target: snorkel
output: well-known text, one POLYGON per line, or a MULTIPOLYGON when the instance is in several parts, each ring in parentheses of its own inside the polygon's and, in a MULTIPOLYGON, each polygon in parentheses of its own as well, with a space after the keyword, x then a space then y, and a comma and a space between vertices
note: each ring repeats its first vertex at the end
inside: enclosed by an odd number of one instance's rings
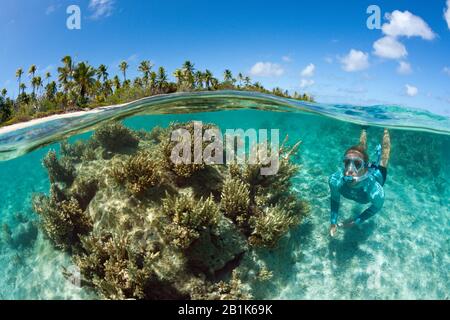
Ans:
POLYGON ((382 148, 381 144, 378 144, 376 148, 376 156, 377 162, 376 160, 375 164, 377 167, 380 165, 382 152, 382 148))

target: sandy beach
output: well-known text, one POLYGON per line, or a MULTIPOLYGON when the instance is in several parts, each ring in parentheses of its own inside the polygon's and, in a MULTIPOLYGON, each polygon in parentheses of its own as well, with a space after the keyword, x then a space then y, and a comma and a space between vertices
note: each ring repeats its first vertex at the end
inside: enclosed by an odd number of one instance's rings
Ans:
POLYGON ((28 121, 7 126, 0 128, 0 135, 9 133, 18 130, 30 127, 51 121, 60 119, 77 117, 83 115, 99 113, 107 110, 124 107, 130 104, 148 98, 144 98, 138 100, 122 104, 99 107, 94 109, 85 111, 79 111, 69 112, 62 114, 53 115, 28 121))

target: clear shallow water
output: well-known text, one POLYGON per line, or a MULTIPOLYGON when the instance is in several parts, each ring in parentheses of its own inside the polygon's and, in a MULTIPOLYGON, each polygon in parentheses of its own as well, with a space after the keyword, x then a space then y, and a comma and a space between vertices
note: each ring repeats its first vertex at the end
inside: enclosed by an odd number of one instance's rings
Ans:
MULTIPOLYGON (((199 120, 205 122, 214 122, 222 128, 279 128, 282 136, 289 134, 291 143, 299 139, 303 141, 300 151, 295 160, 303 166, 294 182, 294 187, 301 197, 311 202, 311 212, 307 218, 281 242, 278 250, 258 252, 256 259, 262 260, 275 275, 272 280, 255 289, 256 298, 302 299, 448 299, 450 295, 450 249, 450 209, 450 164, 450 135, 416 131, 391 129, 392 151, 387 182, 385 186, 386 199, 382 212, 360 227, 340 233, 336 239, 330 240, 328 235, 329 221, 329 203, 328 176, 339 169, 343 150, 358 141, 360 126, 351 122, 304 112, 275 112, 274 109, 287 107, 270 105, 271 111, 241 110, 241 106, 250 107, 257 105, 245 99, 240 105, 236 99, 231 107, 240 110, 187 114, 172 114, 136 115, 124 120, 125 125, 134 129, 150 129, 156 125, 165 126, 172 121, 199 120)), ((39 233, 36 241, 26 247, 11 247, 0 242, 0 299, 62 299, 95 298, 94 294, 75 287, 62 276, 62 267, 70 266, 69 258, 53 248, 39 233)), ((30 206, 32 192, 48 192, 49 181, 40 161, 49 148, 58 149, 58 144, 52 144, 12 160, 0 162, 0 224, 8 224, 14 233, 25 221, 37 219, 30 206), (19 211, 24 217, 16 218, 19 211)), ((343 199, 340 218, 347 218, 360 212, 364 207, 343 199)), ((368 128, 369 150, 373 149, 382 137, 382 127, 372 126, 368 128)), ((427 114, 429 122, 435 125, 449 120, 427 114)), ((179 100, 177 110, 192 110, 192 101, 183 105, 179 100)), ((195 101, 198 112, 211 101, 195 101)), ((88 137, 87 133, 71 137, 71 141, 88 137)), ((402 110, 413 118, 412 113, 402 110)), ((427 128, 431 131, 444 131, 427 128)))

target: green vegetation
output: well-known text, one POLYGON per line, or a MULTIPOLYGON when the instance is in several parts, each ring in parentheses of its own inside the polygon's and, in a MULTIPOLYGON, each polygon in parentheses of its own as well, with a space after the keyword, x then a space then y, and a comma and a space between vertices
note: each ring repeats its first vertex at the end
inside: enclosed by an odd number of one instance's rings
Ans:
MULTIPOLYGON (((193 123, 173 123, 167 128, 156 127, 150 132, 129 130, 121 124, 113 122, 103 125, 88 141, 80 141, 74 144, 62 143, 60 158, 51 150, 42 163, 48 169, 51 185, 49 195, 38 194, 33 197, 33 209, 39 216, 40 228, 56 248, 66 251, 80 271, 82 285, 92 288, 104 299, 249 299, 253 296, 251 284, 242 282, 243 275, 253 274, 253 281, 267 281, 273 274, 261 265, 254 266, 243 261, 264 250, 273 250, 308 211, 308 206, 293 193, 290 182, 299 169, 289 160, 300 144, 287 149, 284 142, 280 157, 280 172, 273 176, 261 176, 259 170, 263 164, 206 165, 198 168, 183 164, 173 167, 167 149, 171 144, 171 130, 178 128, 193 129, 193 123), (131 148, 115 137, 120 135, 135 143, 131 148)), ((6 243, 13 243, 14 236, 6 225, 2 233, 6 243)), ((206 128, 217 128, 212 124, 207 124, 206 128)))
POLYGON ((83 61, 76 64, 70 56, 65 56, 61 61, 62 65, 57 68, 57 79, 53 81, 50 73, 46 72, 45 79, 38 75, 38 68, 33 64, 28 71, 28 86, 24 80, 25 74, 23 68, 18 68, 15 75, 17 79, 19 93, 16 98, 7 97, 7 89, 0 90, 0 126, 8 125, 54 114, 128 102, 141 98, 159 94, 190 91, 217 90, 247 90, 273 94, 278 96, 308 101, 313 101, 312 97, 306 94, 293 93, 292 95, 286 90, 275 88, 271 91, 266 89, 258 82, 252 83, 251 79, 241 73, 235 78, 230 70, 225 70, 222 82, 208 70, 203 71, 197 70, 192 62, 187 61, 178 69, 173 72, 175 82, 169 81, 169 76, 164 67, 160 67, 156 70, 149 60, 142 61, 137 68, 141 75, 132 80, 127 78, 127 72, 130 66, 125 60, 118 65, 123 79, 116 75, 110 79, 107 66, 102 64, 96 68, 83 61))

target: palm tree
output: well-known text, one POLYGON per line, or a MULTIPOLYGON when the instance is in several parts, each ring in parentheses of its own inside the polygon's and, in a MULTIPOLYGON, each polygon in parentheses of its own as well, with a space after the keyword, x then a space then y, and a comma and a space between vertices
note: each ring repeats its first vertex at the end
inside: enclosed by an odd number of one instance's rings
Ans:
POLYGON ((201 89, 203 88, 203 84, 204 76, 203 72, 199 71, 196 71, 194 74, 195 83, 196 87, 197 87, 201 89))
POLYGON ((36 78, 36 87, 38 92, 38 94, 43 85, 43 82, 41 76, 34 77, 36 78))
POLYGON ((126 61, 122 61, 119 66, 119 67, 123 74, 124 79, 124 83, 125 83, 127 79, 126 76, 126 71, 129 67, 129 65, 126 61))
POLYGON ((185 61, 182 67, 182 70, 184 75, 184 79, 189 88, 195 87, 194 86, 194 64, 189 61, 185 61))
POLYGON ((103 93, 104 93, 106 97, 113 93, 112 85, 113 87, 113 85, 111 80, 107 79, 103 84, 103 93))
POLYGON ((103 64, 101 64, 96 71, 97 78, 100 82, 100 78, 101 80, 102 78, 104 83, 107 79, 109 75, 107 71, 107 67, 103 64))
POLYGON ((31 65, 29 69, 28 74, 32 77, 30 78, 34 78, 35 76, 36 71, 37 73, 37 69, 36 65, 31 65))
POLYGON ((47 83, 48 84, 49 84, 49 80, 51 77, 51 73, 50 72, 46 72, 45 79, 46 77, 47 83))
POLYGON ((58 80, 64 91, 64 95, 65 93, 66 95, 70 88, 74 70, 73 69, 73 62, 71 57, 70 56, 66 56, 60 61, 63 63, 63 67, 58 67, 57 71, 58 71, 59 75, 58 76, 58 80))
POLYGON ((45 88, 45 94, 47 99, 52 100, 53 100, 57 92, 57 85, 55 81, 51 81, 53 82, 49 82, 45 88))
POLYGON ((160 92, 161 92, 163 88, 167 85, 168 81, 167 83, 168 78, 167 74, 164 68, 165 67, 159 67, 158 71, 157 82, 158 87, 159 91, 160 92))
POLYGON ((0 93, 0 94, 5 100, 7 93, 7 89, 3 88, 0 93))
POLYGON ((263 89, 263 87, 261 83, 259 82, 255 82, 253 85, 255 88, 259 90, 263 89))
POLYGON ((136 77, 133 82, 133 86, 138 88, 142 88, 143 86, 143 82, 142 78, 138 77, 136 77))
POLYGON ((31 84, 33 89, 32 94, 33 97, 35 97, 35 93, 36 89, 38 86, 39 81, 38 77, 33 77, 31 80, 31 84))
POLYGON ((119 77, 116 75, 113 79, 112 84, 114 87, 116 91, 121 88, 121 83, 119 77))
POLYGON ((219 80, 217 78, 213 77, 211 80, 211 84, 212 88, 216 90, 218 88, 219 84, 219 80))
POLYGON ((190 73, 192 74, 194 70, 194 65, 193 63, 189 61, 185 61, 183 64, 182 68, 185 73, 190 73))
POLYGON ((22 68, 18 68, 16 71, 16 78, 18 78, 19 87, 19 91, 18 95, 20 95, 21 84, 21 80, 23 73, 24 73, 22 68))
POLYGON ((244 79, 244 77, 242 73, 239 73, 238 76, 239 85, 237 86, 241 87, 244 79))
POLYGON ((209 90, 211 89, 212 82, 213 76, 211 71, 207 69, 204 74, 204 79, 203 79, 205 83, 206 88, 209 90))
POLYGON ((224 81, 226 82, 230 82, 230 84, 233 80, 233 77, 232 72, 228 69, 227 68, 224 72, 224 81))
POLYGON ((79 90, 80 100, 83 105, 86 101, 86 96, 91 90, 95 83, 95 77, 94 79, 96 73, 95 69, 91 67, 91 66, 84 62, 79 62, 74 71, 73 76, 75 82, 79 90))
POLYGON ((28 73, 31 78, 31 84, 33 88, 33 90, 32 97, 35 98, 35 91, 37 84, 37 80, 35 76, 36 71, 37 73, 37 68, 34 64, 30 66, 28 73))
POLYGON ((141 62, 138 68, 138 72, 139 71, 143 74, 143 78, 146 85, 147 87, 150 75, 151 67, 152 69, 153 65, 150 60, 145 60, 141 62))
POLYGON ((173 76, 177 79, 177 87, 180 89, 182 85, 184 79, 184 75, 182 70, 180 69, 176 69, 174 73, 173 72, 173 76))
POLYGON ((246 76, 244 79, 244 84, 247 88, 248 87, 251 85, 251 81, 250 77, 246 76))
POLYGON ((22 93, 23 94, 24 94, 27 87, 26 86, 24 83, 21 83, 19 87, 19 92, 21 89, 22 93))

